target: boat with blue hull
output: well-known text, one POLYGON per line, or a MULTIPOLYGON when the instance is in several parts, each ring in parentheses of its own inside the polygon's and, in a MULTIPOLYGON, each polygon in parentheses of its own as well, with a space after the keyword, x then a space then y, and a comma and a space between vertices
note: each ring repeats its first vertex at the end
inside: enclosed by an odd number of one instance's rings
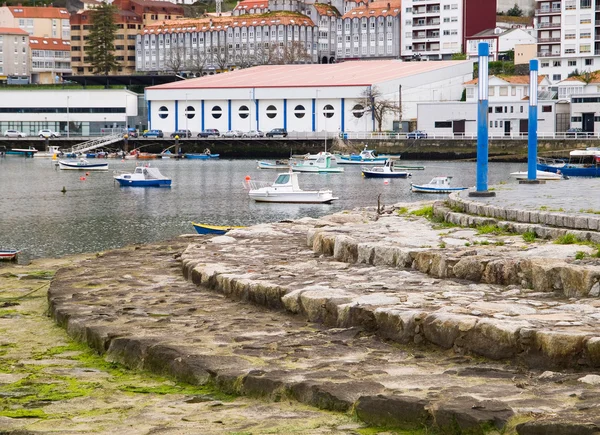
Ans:
POLYGON ((399 158, 394 156, 378 156, 374 150, 370 150, 365 147, 359 154, 341 155, 336 155, 337 160, 338 164, 360 164, 383 165, 388 160, 392 158, 399 158))
POLYGON ((198 234, 206 235, 204 234, 223 235, 229 231, 235 229, 246 228, 242 226, 221 226, 205 224, 192 222, 192 224, 198 234))
POLYGON ((138 166, 133 173, 124 172, 114 176, 114 178, 121 186, 134 187, 170 187, 172 180, 161 173, 158 169, 145 166, 138 166))
POLYGON ((411 183, 411 188, 412 192, 422 193, 446 194, 467 189, 466 187, 450 187, 450 177, 441 177, 434 177, 428 184, 419 185, 411 183))
POLYGON ((362 170, 362 175, 366 178, 409 178, 412 174, 406 171, 396 171, 394 168, 394 161, 388 159, 383 166, 363 167, 362 170))
POLYGON ((84 170, 88 171, 92 170, 97 171, 104 171, 108 170, 108 162, 94 163, 90 163, 87 159, 81 158, 78 160, 59 160, 58 163, 60 170, 84 170))
POLYGON ((209 148, 205 149, 203 153, 185 153, 184 156, 187 159, 196 159, 205 160, 214 159, 218 159, 220 155, 218 154, 212 154, 209 148))
POLYGON ((570 177, 600 177, 600 148, 594 147, 583 150, 574 150, 570 152, 569 160, 538 158, 537 169, 541 171, 551 172, 570 177))

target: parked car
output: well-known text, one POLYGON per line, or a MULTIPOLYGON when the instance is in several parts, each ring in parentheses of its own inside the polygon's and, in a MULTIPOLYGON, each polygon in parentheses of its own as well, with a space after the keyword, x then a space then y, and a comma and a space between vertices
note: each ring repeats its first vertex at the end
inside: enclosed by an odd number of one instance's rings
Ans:
POLYGON ((420 139, 427 138, 427 134, 425 131, 419 130, 415 130, 406 134, 407 139, 420 139))
POLYGON ((133 128, 129 128, 125 131, 124 135, 127 135, 128 138, 138 138, 138 133, 137 129, 133 128))
POLYGON ((287 133, 286 129, 282 128, 276 128, 266 133, 266 137, 274 137, 278 136, 287 137, 288 133, 287 133))
POLYGON ((196 136, 199 137, 204 137, 202 138, 211 137, 219 137, 220 135, 220 133, 218 129, 205 129, 196 136))
POLYGON ((242 137, 243 133, 241 131, 237 130, 228 130, 222 134, 222 137, 233 138, 237 138, 242 137))
POLYGON ((142 136, 145 138, 150 137, 163 138, 164 136, 164 134, 162 130, 155 129, 157 130, 153 130, 145 131, 142 136))
POLYGON ((264 137, 265 133, 259 130, 252 130, 243 134, 242 137, 250 138, 257 137, 264 137))
POLYGON ((11 129, 9 129, 4 132, 4 136, 7 137, 25 137, 28 135, 25 133, 21 132, 17 130, 11 129))
POLYGON ((583 138, 594 135, 592 134, 594 133, 589 133, 584 131, 580 128, 571 128, 566 131, 565 135, 566 137, 579 138, 583 138))
POLYGON ((60 133, 52 131, 51 129, 43 129, 38 132, 38 136, 42 138, 56 138, 61 136, 60 133))
POLYGON ((182 130, 178 130, 172 133, 171 133, 170 137, 173 138, 175 138, 175 136, 179 136, 179 138, 190 138, 192 137, 192 133, 190 130, 186 130, 184 129, 182 130))

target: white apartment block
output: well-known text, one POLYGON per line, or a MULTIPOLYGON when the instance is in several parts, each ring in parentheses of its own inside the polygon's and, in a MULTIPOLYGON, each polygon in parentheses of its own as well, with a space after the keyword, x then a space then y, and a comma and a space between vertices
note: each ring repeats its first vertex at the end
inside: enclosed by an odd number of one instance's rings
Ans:
POLYGON ((428 59, 449 59, 455 53, 462 52, 462 2, 455 0, 441 0, 432 4, 418 0, 409 0, 402 3, 402 20, 403 29, 402 48, 401 52, 403 57, 415 55, 428 59))
POLYGON ((538 51, 537 55, 540 61, 540 74, 547 75, 553 84, 567 78, 570 73, 577 69, 580 73, 586 71, 594 71, 600 68, 600 41, 596 41, 599 37, 595 26, 600 23, 600 4, 596 5, 594 0, 537 0, 534 24, 537 31, 538 45, 538 51))

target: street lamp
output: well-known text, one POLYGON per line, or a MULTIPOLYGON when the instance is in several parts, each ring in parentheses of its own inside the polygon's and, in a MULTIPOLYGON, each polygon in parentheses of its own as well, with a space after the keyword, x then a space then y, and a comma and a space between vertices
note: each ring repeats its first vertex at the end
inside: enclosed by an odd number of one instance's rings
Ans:
POLYGON ((188 118, 189 120, 188 111, 188 95, 186 92, 185 97, 185 108, 184 112, 185 118, 186 132, 186 136, 187 138, 188 124, 188 118))
POLYGON ((70 134, 69 123, 69 98, 70 98, 67 94, 67 123, 66 127, 67 137, 68 139, 70 134))

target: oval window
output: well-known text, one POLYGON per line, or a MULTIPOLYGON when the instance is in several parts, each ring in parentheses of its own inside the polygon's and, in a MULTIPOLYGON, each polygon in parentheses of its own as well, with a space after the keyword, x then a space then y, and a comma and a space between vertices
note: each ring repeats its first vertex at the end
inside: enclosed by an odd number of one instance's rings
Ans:
POLYGON ((303 118, 305 115, 305 107, 302 105, 297 105, 294 109, 294 114, 296 118, 303 118))
POLYGON ((271 118, 271 119, 276 117, 277 115, 277 110, 275 106, 271 105, 267 107, 266 111, 267 117, 271 118))
POLYGON ((329 105, 325 105, 323 109, 323 115, 327 118, 332 118, 334 115, 335 111, 333 107, 334 106, 327 104, 329 105))
POLYGON ((220 106, 214 106, 211 111, 213 118, 218 119, 222 116, 222 110, 220 106))
POLYGON ((356 104, 352 109, 352 114, 357 118, 361 118, 364 114, 364 106, 360 105, 361 104, 356 104))
POLYGON ((186 111, 186 117, 189 119, 191 119, 195 117, 195 110, 193 106, 187 106, 186 111))
POLYGON ((158 110, 158 114, 161 119, 165 119, 168 117, 169 113, 168 108, 165 106, 161 106, 158 110))
POLYGON ((248 117, 250 112, 248 107, 244 105, 239 108, 239 114, 240 118, 245 119, 248 117))

